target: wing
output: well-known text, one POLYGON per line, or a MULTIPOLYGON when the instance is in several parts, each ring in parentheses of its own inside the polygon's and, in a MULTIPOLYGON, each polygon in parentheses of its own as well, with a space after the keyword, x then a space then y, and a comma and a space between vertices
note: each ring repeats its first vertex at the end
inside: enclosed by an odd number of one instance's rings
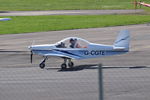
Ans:
POLYGON ((48 53, 50 54, 45 54, 42 56, 50 56, 55 57, 59 57, 63 58, 63 57, 72 59, 76 59, 75 58, 64 55, 60 54, 54 54, 48 53))
POLYGON ((41 56, 46 56, 57 57, 64 58, 62 57, 73 59, 81 59, 81 57, 80 56, 73 53, 69 52, 65 50, 53 50, 48 52, 40 51, 36 52, 38 51, 34 51, 36 55, 37 54, 41 56))

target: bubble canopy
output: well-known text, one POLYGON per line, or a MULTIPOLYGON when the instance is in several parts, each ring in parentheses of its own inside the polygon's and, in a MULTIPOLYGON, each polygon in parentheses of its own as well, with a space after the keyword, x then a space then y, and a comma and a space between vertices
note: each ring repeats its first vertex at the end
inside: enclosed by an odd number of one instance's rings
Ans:
MULTIPOLYGON (((63 45, 62 48, 72 48, 70 46, 73 41, 74 45, 79 45, 79 47, 74 47, 74 48, 87 48, 89 44, 91 43, 88 41, 84 39, 81 38, 78 38, 78 37, 68 37, 68 38, 66 38, 56 43, 56 47, 59 47, 59 45, 63 45)), ((61 46, 60 47, 61 47, 61 46)))

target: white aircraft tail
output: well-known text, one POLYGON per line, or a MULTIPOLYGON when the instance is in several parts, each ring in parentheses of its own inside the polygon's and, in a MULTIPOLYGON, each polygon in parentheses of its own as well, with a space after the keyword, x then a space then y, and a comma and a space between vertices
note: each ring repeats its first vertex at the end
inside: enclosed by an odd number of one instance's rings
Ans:
POLYGON ((129 48, 130 36, 130 32, 127 30, 121 30, 115 42, 114 43, 114 49, 117 50, 127 50, 128 52, 129 48))

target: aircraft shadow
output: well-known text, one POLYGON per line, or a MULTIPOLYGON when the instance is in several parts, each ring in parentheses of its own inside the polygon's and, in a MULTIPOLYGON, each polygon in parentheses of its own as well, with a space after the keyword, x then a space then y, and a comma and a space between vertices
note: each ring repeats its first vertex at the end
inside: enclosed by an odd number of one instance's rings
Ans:
POLYGON ((72 67, 74 68, 61 69, 60 68, 59 72, 66 71, 78 71, 86 69, 97 69, 99 67, 95 64, 88 64, 86 65, 81 65, 72 67))
MULTIPOLYGON (((58 72, 62 72, 71 71, 80 71, 86 69, 98 69, 99 68, 97 64, 89 64, 85 65, 82 65, 76 66, 72 68, 63 69, 59 69, 58 72)), ((106 69, 118 69, 116 68, 121 69, 128 69, 126 68, 131 69, 145 68, 150 68, 150 67, 144 66, 119 66, 121 67, 117 66, 118 67, 114 66, 104 66, 101 68, 106 69)))
POLYGON ((61 72, 66 71, 64 72, 69 71, 78 71, 86 69, 97 69, 99 67, 95 64, 86 64, 88 65, 83 65, 75 66, 72 68, 63 69, 59 68, 54 68, 48 67, 50 68, 44 68, 47 70, 58 70, 58 72, 61 72))

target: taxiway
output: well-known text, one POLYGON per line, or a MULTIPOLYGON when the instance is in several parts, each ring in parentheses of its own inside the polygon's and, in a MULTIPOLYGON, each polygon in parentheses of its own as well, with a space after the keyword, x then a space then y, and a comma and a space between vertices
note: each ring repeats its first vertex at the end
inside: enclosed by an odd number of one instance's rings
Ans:
POLYGON ((150 58, 150 47, 149 45, 150 41, 149 37, 150 33, 149 32, 150 26, 146 24, 140 25, 134 25, 113 27, 101 28, 81 29, 73 30, 57 31, 43 32, 23 34, 4 35, 0 35, 0 96, 0 100, 98 100, 98 72, 96 64, 103 63, 104 67, 104 95, 105 100, 149 100, 150 90, 150 68, 149 70, 150 64, 149 60, 150 58), (33 64, 30 64, 30 59, 29 52, 27 47, 32 44, 33 39, 35 42, 33 44, 54 43, 66 37, 73 36, 80 37, 88 40, 92 42, 106 44, 112 44, 116 38, 117 34, 122 29, 127 29, 131 31, 131 48, 130 52, 126 54, 102 58, 84 60, 80 61, 75 61, 75 69, 66 71, 60 71, 60 65, 63 59, 51 58, 47 61, 47 67, 42 71, 38 66, 42 57, 34 56, 33 64))

